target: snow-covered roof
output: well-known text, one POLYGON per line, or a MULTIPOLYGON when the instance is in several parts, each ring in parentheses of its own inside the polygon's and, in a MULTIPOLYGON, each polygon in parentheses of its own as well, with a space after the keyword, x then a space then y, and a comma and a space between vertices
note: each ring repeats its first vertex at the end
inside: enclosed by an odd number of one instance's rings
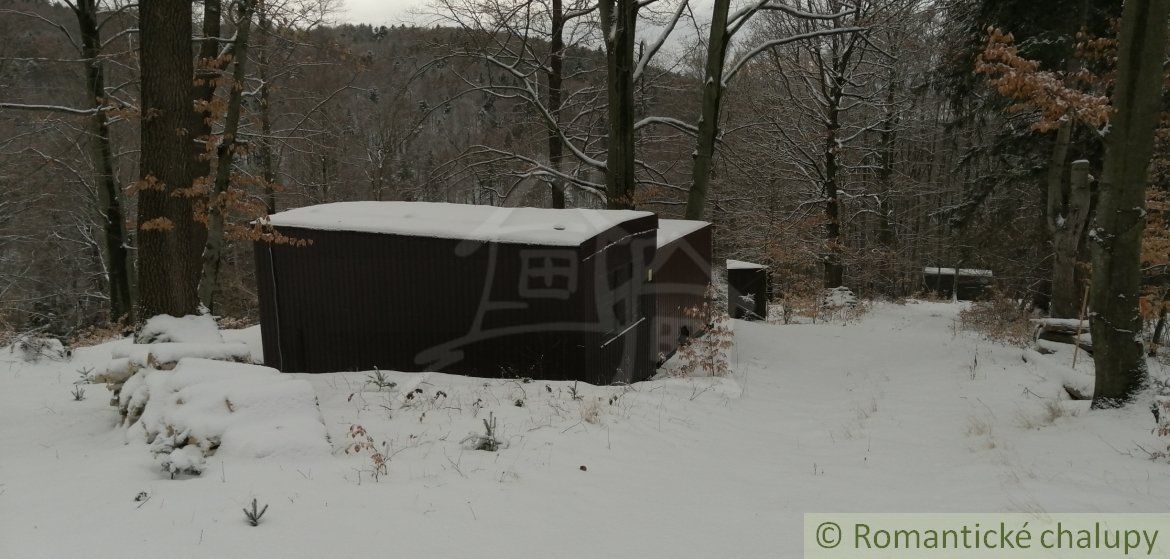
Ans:
POLYGON ((660 219, 658 224, 657 243, 657 247, 662 247, 709 224, 708 222, 691 220, 660 219))
POLYGON ((726 260, 726 269, 730 270, 733 269, 764 269, 769 267, 761 264, 730 259, 726 260))
MULTIPOLYGON (((937 267, 924 267, 924 274, 931 275, 956 275, 956 268, 937 267)), ((990 270, 980 269, 958 269, 958 275, 963 276, 973 276, 992 277, 994 273, 990 270)))
POLYGON ((553 246, 576 246, 609 229, 629 220, 654 215, 649 212, 626 210, 515 208, 476 205, 423 202, 366 202, 341 202, 304 207, 274 214, 270 218, 272 226, 319 230, 359 232, 553 246))

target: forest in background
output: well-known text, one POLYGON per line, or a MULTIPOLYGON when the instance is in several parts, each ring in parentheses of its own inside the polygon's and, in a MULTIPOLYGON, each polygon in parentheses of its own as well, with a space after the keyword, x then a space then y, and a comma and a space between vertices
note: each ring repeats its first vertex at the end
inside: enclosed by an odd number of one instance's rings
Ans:
MULTIPOLYGON (((219 315, 247 320, 256 315, 251 243, 288 242, 264 227, 262 216, 281 209, 346 200, 419 200, 514 206, 638 208, 669 217, 705 218, 716 224, 716 255, 771 264, 777 296, 797 300, 842 285, 865 297, 902 297, 921 292, 923 266, 990 269, 1000 294, 1046 307, 1054 316, 1077 317, 1088 276, 1090 215, 1098 202, 1122 8, 1119 0, 816 0, 716 2, 708 15, 679 0, 436 0, 427 8, 435 25, 424 27, 337 24, 334 0, 212 0, 160 3, 156 14, 124 1, 0 0, 0 125, 0 330, 68 335, 130 317, 135 309, 176 314, 200 303, 219 315), (152 26, 159 46, 190 20, 190 53, 150 46, 152 26), (193 109, 190 115, 169 115, 152 107, 178 90, 193 109), (190 62, 186 78, 166 58, 190 62)), ((1163 127, 1159 126, 1149 183, 1142 263, 1144 313, 1164 316, 1166 243, 1161 208, 1167 185, 1163 127)))

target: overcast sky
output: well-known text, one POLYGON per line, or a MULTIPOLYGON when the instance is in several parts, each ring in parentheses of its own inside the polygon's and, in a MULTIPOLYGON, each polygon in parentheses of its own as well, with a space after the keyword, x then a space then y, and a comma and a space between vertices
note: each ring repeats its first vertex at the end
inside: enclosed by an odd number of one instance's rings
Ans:
POLYGON ((412 22, 415 18, 411 14, 412 9, 417 11, 425 6, 427 0, 344 0, 343 7, 343 12, 339 17, 344 21, 352 23, 368 23, 372 25, 388 25, 412 22))

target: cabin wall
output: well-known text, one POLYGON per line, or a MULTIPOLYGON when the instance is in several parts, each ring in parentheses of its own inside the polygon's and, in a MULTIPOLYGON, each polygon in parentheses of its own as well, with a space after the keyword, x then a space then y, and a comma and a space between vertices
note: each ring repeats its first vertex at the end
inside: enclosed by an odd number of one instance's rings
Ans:
POLYGON ((437 371, 485 377, 520 377, 578 380, 599 384, 640 380, 653 375, 652 347, 645 340, 650 334, 654 304, 646 289, 645 270, 652 261, 655 218, 634 220, 601 235, 579 248, 492 243, 395 235, 279 228, 282 234, 314 242, 304 247, 256 243, 257 279, 266 364, 283 371, 312 373, 380 368, 407 371, 437 371), (618 329, 607 314, 618 296, 629 298, 630 320, 618 329), (625 270, 630 276, 612 287, 608 279, 612 270, 625 270))
POLYGON ((728 290, 728 311, 731 318, 750 320, 767 320, 769 273, 769 268, 739 268, 727 270, 728 290))
POLYGON ((711 226, 707 225, 666 245, 659 247, 655 256, 652 287, 656 298, 656 322, 655 327, 657 360, 663 361, 673 355, 686 339, 699 335, 706 326, 688 310, 700 307, 704 303, 708 286, 711 282, 712 236, 711 226))

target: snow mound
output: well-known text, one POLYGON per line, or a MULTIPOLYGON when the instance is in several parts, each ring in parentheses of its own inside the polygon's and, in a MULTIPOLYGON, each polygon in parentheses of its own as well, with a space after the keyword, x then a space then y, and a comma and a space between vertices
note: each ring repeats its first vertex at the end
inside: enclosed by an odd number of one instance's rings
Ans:
POLYGON ((28 363, 36 363, 44 359, 59 361, 66 359, 69 355, 69 351, 64 346, 62 342, 54 338, 27 335, 19 338, 9 347, 9 352, 20 356, 22 360, 28 363))
POLYGON ((173 475, 181 473, 197 474, 202 471, 205 458, 213 454, 235 458, 294 460, 330 454, 330 448, 314 390, 308 381, 293 379, 273 369, 259 366, 190 358, 181 360, 172 371, 145 370, 138 373, 126 382, 120 395, 123 409, 131 410, 130 417, 139 416, 132 430, 140 433, 156 455, 164 469, 173 475))
POLYGON ((136 344, 114 348, 111 353, 113 359, 128 359, 130 363, 140 367, 168 368, 185 358, 194 358, 241 362, 242 363, 250 361, 251 353, 247 345, 239 342, 227 343, 194 343, 166 342, 149 344, 136 344))
POLYGON ((147 320, 136 336, 135 344, 149 344, 169 342, 176 343, 207 344, 218 344, 224 341, 213 317, 209 315, 189 315, 181 317, 175 317, 167 315, 158 315, 147 320))
POLYGON ((852 291, 848 287, 841 286, 829 289, 827 289, 824 298, 824 306, 830 308, 854 307, 859 303, 858 299, 852 291))

